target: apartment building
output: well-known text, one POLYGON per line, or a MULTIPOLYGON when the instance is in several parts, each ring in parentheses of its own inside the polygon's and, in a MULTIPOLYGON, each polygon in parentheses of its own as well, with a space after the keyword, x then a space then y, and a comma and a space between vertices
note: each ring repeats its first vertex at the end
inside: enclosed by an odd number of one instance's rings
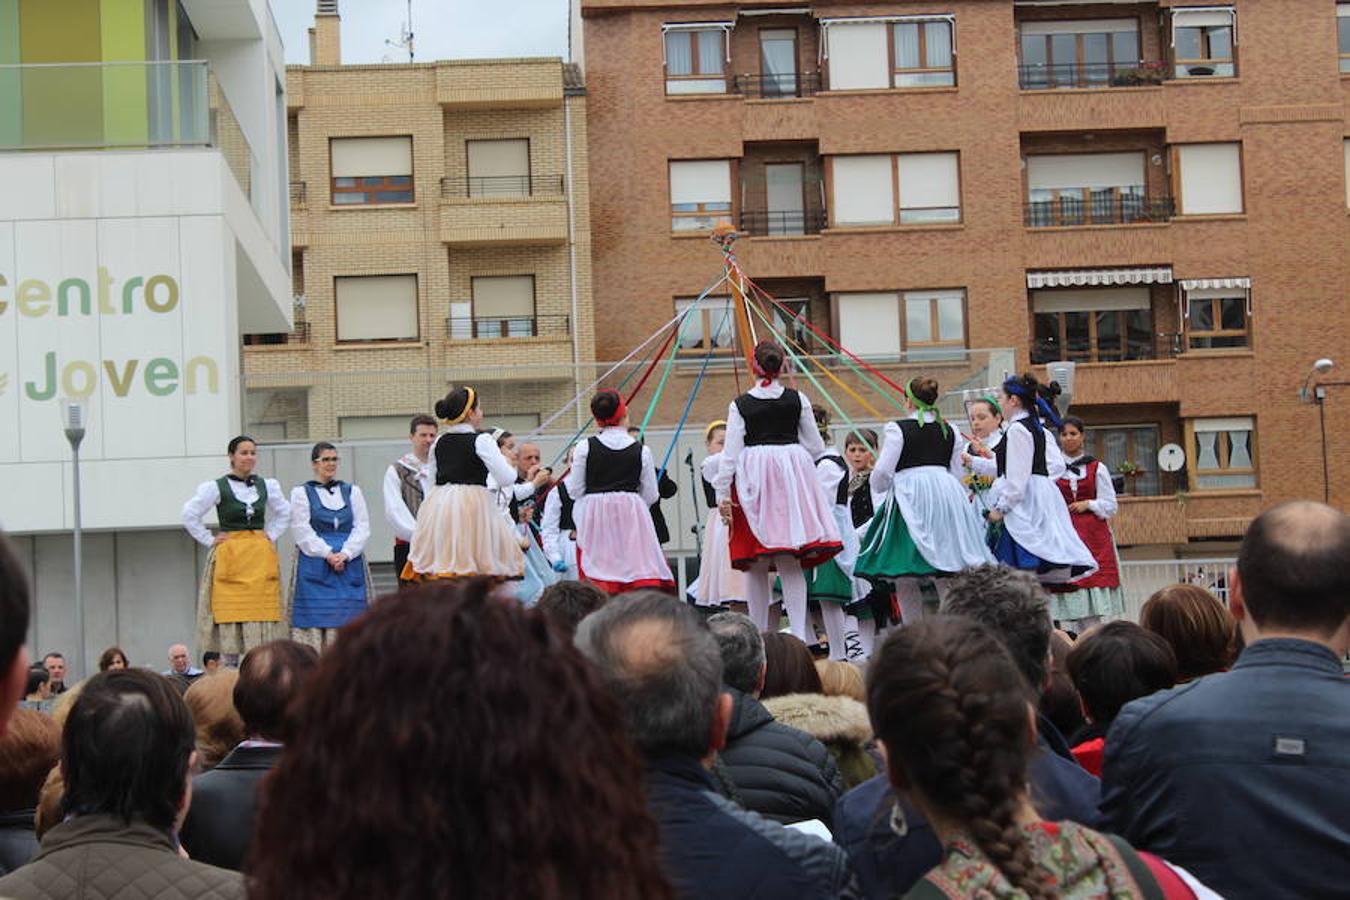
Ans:
POLYGON ((595 358, 591 303, 586 101, 578 70, 556 58, 448 61, 411 64, 342 65, 340 55, 340 10, 335 0, 319 0, 311 44, 311 65, 287 67, 287 140, 289 145, 294 328, 287 333, 251 333, 244 338, 246 417, 252 432, 269 441, 404 439, 410 415, 425 412, 456 383, 475 386, 494 425, 527 431, 570 399, 595 358))
POLYGON ((150 0, 130 3, 0 0, 0 524, 14 537, 34 577, 37 600, 29 646, 65 651, 75 675, 107 645, 120 644, 137 664, 154 663, 168 644, 193 634, 200 551, 179 525, 181 506, 198 482, 222 474, 227 441, 241 430, 239 341, 242 333, 286 331, 291 327, 289 207, 286 196, 284 65, 280 39, 265 0, 150 0), (83 516, 84 647, 80 648, 71 557, 77 508, 83 516), (63 403, 80 404, 84 429, 78 482, 63 425, 63 403))
MULTIPOLYGON (((719 218, 737 225, 742 268, 801 318, 899 375, 928 370, 950 389, 998 383, 1003 371, 1075 361, 1072 412, 1087 420, 1090 451, 1128 476, 1115 529, 1127 555, 1226 555, 1257 511, 1296 496, 1350 502, 1350 444, 1336 439, 1336 413, 1350 411, 1347 243, 1350 200, 1350 5, 1323 0, 1238 0, 1234 3, 987 0, 794 4, 580 0, 591 149, 596 316, 607 323, 597 353, 611 359, 639 341, 705 288, 719 261, 705 239, 719 218), (1181 469, 1163 471, 1158 452, 1179 447, 1181 469), (1310 368, 1323 356, 1337 362, 1329 374, 1310 368)), ((714 306, 688 350, 731 354, 731 333, 713 324, 714 306)), ((735 388, 727 377, 711 391, 724 404, 735 388)))

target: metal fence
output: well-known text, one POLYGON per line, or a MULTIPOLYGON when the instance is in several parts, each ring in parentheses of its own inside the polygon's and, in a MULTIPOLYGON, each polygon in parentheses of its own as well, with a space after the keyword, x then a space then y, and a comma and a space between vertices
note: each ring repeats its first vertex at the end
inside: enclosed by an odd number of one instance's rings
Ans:
POLYGON ((1201 559, 1148 560, 1121 561, 1120 566, 1121 585, 1125 596, 1125 618, 1137 622, 1143 605, 1154 592, 1166 586, 1181 583, 1193 584, 1205 588, 1226 604, 1229 596, 1228 572, 1236 562, 1235 558, 1205 558, 1201 559))

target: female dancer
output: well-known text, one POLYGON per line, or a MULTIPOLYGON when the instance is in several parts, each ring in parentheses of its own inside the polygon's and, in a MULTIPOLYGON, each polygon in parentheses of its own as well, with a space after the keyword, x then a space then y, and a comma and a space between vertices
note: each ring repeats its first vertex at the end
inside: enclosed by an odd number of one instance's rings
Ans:
POLYGON ((182 509, 182 523, 190 535, 209 550, 198 599, 197 636, 199 648, 238 656, 263 643, 288 636, 282 616, 279 564, 275 544, 289 523, 290 506, 277 480, 254 475, 257 462, 257 442, 241 434, 228 443, 229 473, 213 481, 203 482, 182 509), (216 510, 220 533, 213 535, 202 521, 212 507, 216 510))
POLYGON ((755 347, 753 359, 759 382, 729 405, 725 446, 714 486, 723 520, 730 526, 731 565, 748 573, 745 585, 749 614, 761 630, 769 630, 768 614, 772 573, 776 568, 782 584, 783 600, 793 633, 807 644, 816 643, 807 618, 807 589, 803 572, 837 555, 844 548, 830 504, 815 477, 813 460, 825 451, 806 396, 778 382, 786 357, 781 345, 765 340, 755 347))
MULTIPOLYGON (((1041 396, 1042 387, 1030 373, 1004 380, 1004 408, 1008 414, 1004 438, 993 451, 993 460, 963 454, 962 461, 981 474, 997 476, 990 493, 994 501, 987 517, 990 524, 988 540, 996 558, 1009 566, 1034 572, 1043 584, 1062 583, 1085 577, 1096 570, 1097 562, 1074 530, 1067 507, 1054 482, 1064 471, 1063 457, 1054 441, 1048 440, 1040 416, 1045 415, 1056 425, 1058 420, 1052 405, 1041 396)), ((1045 390, 1052 397, 1058 393, 1058 386, 1053 384, 1045 390)))
POLYGON ((337 479, 338 452, 332 443, 318 441, 310 451, 315 478, 291 491, 291 531, 298 550, 292 577, 292 638, 323 652, 335 638, 337 630, 365 611, 374 596, 367 561, 362 553, 370 535, 368 510, 360 488, 337 479))
POLYGON ((488 489, 489 476, 499 484, 513 484, 517 473, 502 454, 491 434, 476 431, 484 418, 475 389, 466 386, 456 388, 436 404, 435 412, 447 427, 433 446, 430 476, 435 486, 420 508, 404 574, 405 579, 448 578, 478 574, 520 580, 524 571, 524 558, 519 539, 488 489))
POLYGON ((590 407, 601 433, 575 445, 571 470, 563 481, 576 505, 573 512, 577 527, 578 569, 581 576, 612 595, 643 587, 672 590, 676 584, 660 547, 649 509, 659 496, 656 473, 650 450, 633 439, 626 430, 627 410, 620 393, 606 389, 593 396, 590 407))
MULTIPOLYGON (((575 580, 577 576, 576 528, 574 514, 574 503, 561 477, 548 491, 545 498, 541 529, 541 536, 544 552, 552 570, 563 579, 575 580)), ((568 447, 564 457, 564 470, 572 464, 573 448, 568 447)))
POLYGON ((1109 521, 1117 511, 1116 495, 1109 470, 1104 463, 1084 453, 1084 423, 1077 417, 1069 416, 1064 419, 1059 433, 1066 469, 1056 483, 1068 506, 1074 528, 1098 564, 1097 572, 1051 593, 1051 615, 1064 629, 1080 634, 1104 619, 1114 619, 1124 614, 1124 600, 1120 582, 1116 548, 1109 521))
POLYGON ((705 445, 708 453, 701 465, 704 494, 709 510, 705 526, 703 547, 699 575, 694 592, 699 606, 719 607, 728 602, 745 603, 744 574, 732 567, 729 546, 729 533, 717 507, 716 495, 712 485, 721 464, 726 433, 726 421, 716 420, 705 429, 705 445))
POLYGON ((871 479, 874 492, 889 492, 885 503, 875 516, 863 542, 856 570, 861 577, 895 582, 904 626, 912 625, 924 615, 918 577, 933 577, 940 598, 947 587, 943 577, 994 560, 983 540, 983 526, 957 477, 964 449, 955 430, 945 422, 936 406, 939 395, 939 384, 931 378, 915 378, 906 384, 906 402, 910 417, 887 424, 877 465, 871 479))
MULTIPOLYGON (((834 500, 832 510, 836 526, 841 536, 843 548, 836 556, 806 572, 808 599, 819 604, 829 646, 829 659, 842 661, 847 659, 845 636, 851 623, 854 631, 862 632, 862 624, 846 615, 845 608, 866 595, 868 589, 853 577, 859 550, 859 538, 853 526, 847 495, 849 465, 830 446, 831 440, 828 411, 824 407, 813 405, 812 412, 821 439, 828 449, 815 462, 817 478, 826 497, 834 500)), ((865 638, 863 643, 870 650, 871 641, 865 638)), ((869 619, 866 626, 873 626, 869 619)))
MULTIPOLYGON (((972 457, 994 458, 992 450, 1002 439, 1002 409, 993 397, 985 396, 967 404, 967 409, 973 440, 965 444, 965 452, 972 457)), ((981 516, 987 511, 988 503, 986 496, 992 484, 992 476, 977 473, 969 466, 964 466, 965 473, 962 482, 967 486, 972 500, 976 502, 981 516)))

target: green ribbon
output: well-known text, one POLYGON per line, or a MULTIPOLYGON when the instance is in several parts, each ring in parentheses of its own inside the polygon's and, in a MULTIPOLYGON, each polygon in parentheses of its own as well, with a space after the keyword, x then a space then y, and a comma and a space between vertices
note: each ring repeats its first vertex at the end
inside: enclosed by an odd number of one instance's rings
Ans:
MULTIPOLYGON (((944 437, 948 434, 948 427, 936 405, 927 403, 916 396, 912 389, 912 382, 905 382, 904 389, 907 397, 921 412, 930 412, 934 415, 934 419, 941 427, 944 437)), ((917 417, 920 429, 927 424, 922 415, 917 417)))

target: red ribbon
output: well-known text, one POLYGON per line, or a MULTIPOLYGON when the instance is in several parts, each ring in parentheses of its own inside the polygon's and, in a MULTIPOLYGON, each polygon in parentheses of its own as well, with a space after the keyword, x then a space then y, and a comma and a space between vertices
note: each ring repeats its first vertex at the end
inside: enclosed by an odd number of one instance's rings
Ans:
POLYGON ((615 412, 611 417, 604 419, 597 419, 597 423, 602 427, 607 427, 621 425, 627 414, 627 406, 622 396, 618 391, 612 390, 607 390, 601 392, 615 395, 618 400, 618 406, 615 412))

